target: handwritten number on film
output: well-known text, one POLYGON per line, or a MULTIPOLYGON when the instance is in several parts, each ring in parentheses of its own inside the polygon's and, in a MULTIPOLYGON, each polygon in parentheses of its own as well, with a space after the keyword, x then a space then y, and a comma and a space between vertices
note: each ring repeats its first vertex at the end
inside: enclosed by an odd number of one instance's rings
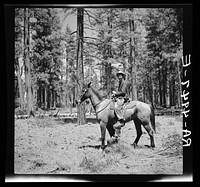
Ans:
MULTIPOLYGON (((186 80, 185 82, 181 82, 181 83, 183 90, 181 96, 183 100, 182 106, 183 108, 182 114, 183 112, 184 119, 187 119, 189 115, 190 111, 189 107, 189 103, 188 98, 189 100, 189 94, 190 92, 186 90, 189 88, 190 84, 190 80, 186 80)), ((184 122, 183 136, 182 140, 183 142, 183 146, 190 146, 192 141, 190 137, 189 136, 191 135, 191 131, 187 129, 187 121, 184 122)), ((183 56, 182 59, 182 63, 184 68, 183 75, 186 79, 187 77, 187 68, 191 63, 191 56, 190 54, 185 56, 185 60, 183 56)))

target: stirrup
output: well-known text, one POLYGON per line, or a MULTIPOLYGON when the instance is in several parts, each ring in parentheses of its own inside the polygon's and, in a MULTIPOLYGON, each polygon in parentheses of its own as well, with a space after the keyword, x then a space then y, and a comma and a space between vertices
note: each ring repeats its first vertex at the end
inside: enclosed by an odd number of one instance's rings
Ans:
POLYGON ((115 142, 117 142, 119 140, 120 136, 116 135, 113 136, 115 142))
POLYGON ((125 121, 125 119, 121 118, 122 119, 118 119, 118 120, 120 123, 124 123, 125 121))
POLYGON ((120 129, 121 127, 121 123, 118 121, 117 123, 113 125, 114 129, 120 129))
POLYGON ((114 135, 115 139, 119 139, 121 134, 121 129, 117 129, 116 128, 115 133, 114 135))

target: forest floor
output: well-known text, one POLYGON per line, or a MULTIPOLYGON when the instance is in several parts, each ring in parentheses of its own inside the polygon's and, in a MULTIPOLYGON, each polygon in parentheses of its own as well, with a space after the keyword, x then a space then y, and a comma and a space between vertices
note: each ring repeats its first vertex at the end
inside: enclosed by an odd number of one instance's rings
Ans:
MULTIPOLYGON (((104 153, 97 146, 101 144, 100 139, 100 128, 98 123, 88 123, 84 125, 78 125, 75 123, 67 123, 63 120, 49 117, 43 118, 39 118, 19 119, 15 120, 15 153, 14 168, 15 174, 143 174, 182 174, 183 172, 182 128, 182 115, 172 116, 168 115, 156 116, 156 133, 154 136, 156 146, 153 150, 146 145, 150 145, 150 138, 144 129, 137 148, 131 146, 136 136, 136 130, 133 122, 129 122, 123 127, 120 141, 116 144, 107 146, 104 153)), ((106 132, 106 139, 110 139, 108 132, 106 132)))

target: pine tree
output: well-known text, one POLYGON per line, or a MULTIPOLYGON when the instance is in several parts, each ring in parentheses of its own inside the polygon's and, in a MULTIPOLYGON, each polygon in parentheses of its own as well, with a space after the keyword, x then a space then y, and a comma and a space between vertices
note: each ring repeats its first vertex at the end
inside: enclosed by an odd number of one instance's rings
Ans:
MULTIPOLYGON (((179 32, 182 32, 180 27, 181 23, 181 18, 180 11, 176 9, 166 8, 160 8, 156 9, 148 9, 147 11, 148 13, 145 21, 146 25, 146 28, 148 32, 147 39, 147 45, 149 53, 149 58, 154 59, 154 69, 159 71, 155 71, 155 78, 157 78, 158 85, 159 91, 158 89, 160 104, 164 107, 171 106, 172 102, 172 97, 178 98, 178 95, 173 95, 172 92, 176 94, 175 90, 170 90, 170 83, 177 84, 174 81, 178 83, 178 78, 180 81, 180 78, 176 76, 172 76, 177 73, 176 72, 177 67, 175 61, 177 61, 177 56, 180 61, 180 57, 179 52, 181 55, 180 43, 180 39, 182 34, 179 32), (177 16, 177 12, 179 12, 178 14, 177 16)), ((179 64, 178 67, 178 72, 180 72, 179 69, 179 64)), ((175 104, 175 102, 172 103, 175 104)))
MULTIPOLYGON (((14 87, 19 88, 15 90, 15 96, 17 91, 18 89, 20 101, 19 105, 22 111, 25 110, 24 94, 24 90, 22 77, 23 69, 23 63, 20 64, 20 61, 23 57, 23 39, 24 41, 23 34, 23 28, 24 10, 21 8, 16 8, 15 11, 15 62, 14 67, 15 65, 15 72, 17 77, 16 86, 14 87)), ((16 100, 16 97, 15 98, 16 100)))
POLYGON ((57 10, 50 8, 37 8, 33 9, 35 20, 36 18, 37 22, 32 24, 32 28, 35 34, 32 35, 33 45, 32 65, 33 66, 32 70, 32 74, 33 74, 32 78, 34 82, 35 89, 37 90, 37 103, 39 107, 46 109, 50 109, 51 107, 55 107, 57 98, 58 96, 61 104, 63 93, 64 88, 63 80, 60 79, 63 77, 61 55, 62 52, 60 42, 61 44, 62 36, 60 30, 60 26, 59 21, 57 15, 57 10))
POLYGON ((25 77, 27 89, 27 103, 28 115, 31 116, 31 115, 34 116, 33 110, 34 112, 33 103, 33 95, 32 91, 31 74, 30 57, 30 40, 29 19, 29 10, 30 9, 26 8, 24 10, 24 43, 25 49, 24 47, 25 53, 24 51, 25 71, 25 77))
MULTIPOLYGON (((84 82, 84 76, 83 59, 83 27, 84 9, 82 8, 77 8, 77 48, 76 71, 76 75, 78 79, 77 82, 77 88, 78 98, 77 97, 78 101, 80 96, 81 96, 84 82)), ((85 115, 84 110, 85 112, 84 104, 82 104, 77 106, 77 122, 80 126, 81 125, 85 124, 85 115)))

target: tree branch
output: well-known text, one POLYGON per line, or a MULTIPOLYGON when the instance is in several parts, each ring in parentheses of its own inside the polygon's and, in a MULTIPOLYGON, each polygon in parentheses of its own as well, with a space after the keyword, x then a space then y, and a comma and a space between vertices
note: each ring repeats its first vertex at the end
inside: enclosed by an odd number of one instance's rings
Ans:
POLYGON ((93 16, 89 14, 87 10, 84 9, 84 11, 88 16, 90 24, 91 24, 90 18, 92 18, 99 24, 101 24, 101 22, 93 16))
POLYGON ((98 47, 99 45, 100 44, 91 43, 93 42, 88 42, 84 41, 84 43, 91 45, 95 45, 93 46, 98 47))
MULTIPOLYGON (((94 28, 88 27, 84 27, 84 29, 94 30, 94 31, 98 32, 98 30, 94 28)), ((89 24, 88 23, 88 25, 89 25, 89 24)))
POLYGON ((75 31, 69 34, 71 35, 75 33, 77 33, 77 31, 75 31))
POLYGON ((84 37, 84 40, 86 38, 91 39, 98 40, 102 42, 100 39, 92 37, 84 37))
POLYGON ((84 9, 86 11, 94 16, 96 15, 91 11, 87 9, 88 10, 84 9))
POLYGON ((87 56, 95 58, 103 62, 105 61, 96 56, 90 54, 87 56))

